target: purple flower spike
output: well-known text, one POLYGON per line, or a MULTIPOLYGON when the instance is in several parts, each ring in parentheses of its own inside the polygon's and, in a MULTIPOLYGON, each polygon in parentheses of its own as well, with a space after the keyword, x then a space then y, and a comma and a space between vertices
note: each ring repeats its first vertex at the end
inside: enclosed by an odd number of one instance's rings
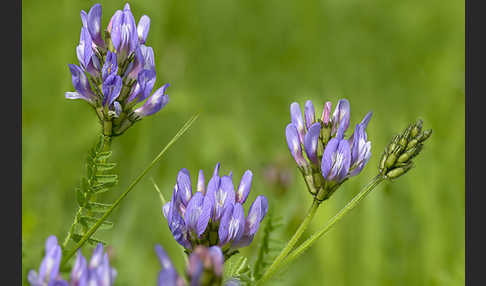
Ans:
POLYGON ((236 203, 233 205, 229 205, 225 208, 224 213, 221 219, 221 223, 218 231, 218 235, 220 240, 220 245, 223 245, 231 241, 238 241, 242 237, 244 230, 245 222, 244 211, 243 207, 240 203, 236 203))
POLYGON ((134 113, 142 117, 148 116, 153 114, 159 111, 160 110, 168 103, 169 99, 168 95, 164 93, 169 85, 170 84, 166 84, 160 88, 156 91, 154 93, 144 104, 142 107, 135 109, 134 113))
POLYGON ((92 45, 92 41, 91 37, 87 28, 83 27, 82 29, 81 27, 80 41, 79 45, 76 47, 76 51, 78 59, 82 68, 86 70, 91 60, 92 54, 93 56, 92 45))
POLYGON ((236 193, 236 201, 242 204, 244 204, 249 194, 251 187, 253 174, 252 174, 251 170, 246 170, 240 182, 238 189, 236 193))
POLYGON ((348 100, 346 99, 340 99, 333 114, 332 121, 332 129, 331 133, 332 135, 336 134, 336 138, 341 139, 342 139, 346 130, 348 129, 350 120, 350 105, 348 100))
POLYGON ((290 107, 291 117, 291 121, 294 125, 296 128, 298 132, 298 137, 300 141, 300 143, 303 143, 305 132, 304 122, 299 104, 295 102, 293 102, 290 107))
POLYGON ((102 68, 102 79, 105 80, 108 76, 113 74, 116 75, 118 71, 117 58, 116 53, 111 53, 113 52, 108 51, 106 55, 106 59, 104 64, 102 68))
POLYGON ((214 207, 214 211, 213 220, 219 220, 222 216, 224 209, 229 205, 233 205, 235 202, 235 192, 233 184, 231 178, 228 176, 223 176, 219 187, 214 193, 214 201, 215 199, 214 207))
POLYGON ((205 179, 203 170, 199 170, 197 186, 197 192, 201 192, 204 196, 205 192, 205 179))
POLYGON ((91 7, 91 8, 87 16, 87 29, 88 29, 92 39, 95 44, 103 48, 105 44, 102 38, 101 33, 101 24, 102 8, 101 4, 96 4, 91 7))
POLYGON ((307 129, 308 130, 310 129, 311 125, 315 123, 315 109, 313 104, 312 101, 308 100, 307 99, 305 106, 305 121, 307 129))
POLYGON ((329 181, 340 182, 345 179, 348 173, 350 166, 351 159, 351 155, 350 146, 347 140, 340 140, 336 138, 332 138, 328 143, 324 151, 321 167, 322 169, 322 174, 325 179, 329 181))
POLYGON ((180 197, 182 200, 183 204, 187 206, 192 195, 192 191, 191 180, 189 171, 185 168, 182 168, 179 172, 177 178, 177 182, 178 190, 180 197))
POLYGON ((106 107, 106 106, 110 106, 116 99, 120 94, 122 87, 122 81, 121 77, 115 74, 110 74, 104 81, 102 85, 103 95, 104 95, 102 104, 106 107))
POLYGON ((146 40, 150 27, 150 19, 148 16, 144 15, 140 18, 140 19, 137 26, 138 40, 140 44, 144 44, 146 40))
POLYGON ((317 156, 317 150, 318 142, 320 134, 321 126, 320 122, 315 122, 309 129, 304 138, 304 148, 307 155, 311 162, 313 162, 317 167, 319 164, 317 156))
POLYGON ((72 64, 68 64, 70 70, 72 75, 72 83, 76 91, 77 92, 66 92, 65 96, 69 99, 82 99, 87 101, 90 103, 94 104, 96 97, 92 91, 85 73, 83 71, 79 66, 72 64))
POLYGON ((302 153, 301 142, 299 138, 298 130, 297 129, 293 123, 291 123, 287 125, 286 130, 286 136, 288 147, 297 164, 301 167, 305 166, 307 163, 304 158, 302 153))
POLYGON ((332 103, 328 101, 325 104, 324 108, 322 113, 321 120, 326 126, 329 124, 330 120, 330 115, 332 107, 332 103))

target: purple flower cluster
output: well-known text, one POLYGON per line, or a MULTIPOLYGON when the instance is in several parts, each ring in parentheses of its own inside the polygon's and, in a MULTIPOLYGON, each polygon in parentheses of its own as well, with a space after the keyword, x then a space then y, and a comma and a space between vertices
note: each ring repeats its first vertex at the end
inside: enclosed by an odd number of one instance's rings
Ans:
POLYGON ((321 117, 317 119, 313 103, 309 99, 305 105, 304 116, 303 118, 299 104, 295 102, 290 105, 291 123, 286 126, 286 137, 289 149, 309 185, 315 189, 311 192, 316 195, 322 189, 328 189, 323 192, 324 197, 319 199, 325 199, 346 179, 359 174, 368 161, 371 155, 371 142, 367 140, 366 128, 372 116, 372 112, 368 113, 361 122, 357 124, 352 135, 346 139, 344 135, 350 125, 350 105, 347 99, 340 99, 332 115, 331 116, 332 102, 326 102, 321 117))
POLYGON ((79 65, 72 64, 68 65, 72 75, 72 81, 75 91, 65 93, 67 99, 83 99, 93 106, 102 122, 111 122, 110 132, 115 135, 121 134, 136 121, 159 111, 168 103, 169 98, 165 92, 169 84, 165 84, 152 94, 156 79, 154 56, 153 48, 145 45, 150 26, 150 18, 144 14, 140 19, 137 26, 128 2, 122 10, 117 10, 111 19, 106 29, 102 31, 101 23, 102 9, 100 4, 93 5, 88 13, 81 11, 82 26, 79 44, 76 49, 79 65), (146 100, 142 106, 135 108, 136 104, 146 100))
POLYGON ((101 243, 97 245, 89 262, 88 263, 79 250, 70 277, 70 282, 63 279, 60 274, 59 270, 61 259, 61 248, 58 244, 56 236, 51 236, 46 240, 45 249, 45 255, 41 263, 38 274, 35 270, 31 270, 28 275, 28 280, 31 286, 66 286, 70 285, 83 286, 108 286, 113 285, 116 275, 116 270, 110 267, 108 254, 104 252, 103 246, 101 243))
POLYGON ((163 212, 168 221, 169 228, 177 242, 190 251, 197 245, 211 246, 216 245, 222 247, 226 255, 229 250, 246 246, 250 244, 268 210, 268 201, 263 195, 258 196, 252 204, 245 219, 245 215, 243 206, 250 192, 253 174, 249 169, 244 174, 236 191, 233 184, 232 173, 219 177, 220 162, 218 163, 206 188, 203 170, 199 171, 197 190, 193 195, 190 175, 187 169, 181 169, 178 174, 171 201, 167 202, 163 207, 163 212))
MULTIPOLYGON (((216 246, 207 247, 205 246, 197 246, 189 257, 186 272, 188 278, 191 286, 221 285, 223 273, 224 256, 220 247, 216 246)), ((166 252, 160 245, 156 245, 155 249, 159 259, 162 269, 159 273, 158 282, 157 286, 184 286, 186 283, 183 278, 179 276, 166 252)))

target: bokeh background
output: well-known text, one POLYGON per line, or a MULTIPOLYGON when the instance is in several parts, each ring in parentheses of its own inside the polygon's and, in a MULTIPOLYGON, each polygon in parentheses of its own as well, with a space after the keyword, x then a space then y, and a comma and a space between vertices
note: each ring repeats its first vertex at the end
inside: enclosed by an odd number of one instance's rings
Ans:
MULTIPOLYGON (((154 285, 160 268, 154 250, 155 243, 163 244, 181 272, 184 267, 177 244, 171 237, 161 213, 161 203, 149 177, 154 179, 166 197, 170 196, 179 168, 187 167, 194 175, 201 167, 207 174, 221 160, 223 174, 232 170, 237 180, 248 167, 255 172, 251 200, 259 194, 267 195, 273 213, 282 218, 284 224, 274 236, 285 242, 298 226, 311 202, 285 143, 284 128, 290 120, 289 104, 312 99, 320 113, 326 100, 350 99, 352 127, 371 109, 374 114, 367 133, 372 143, 373 156, 361 175, 350 180, 320 209, 305 236, 321 227, 374 176, 381 152, 392 136, 420 116, 434 132, 414 169, 397 181, 381 185, 358 207, 280 277, 278 285, 463 285, 465 277, 464 202, 464 133, 464 2, 431 0, 373 1, 300 0, 296 1, 259 0, 151 1, 130 1, 136 20, 146 13, 152 19, 148 42, 155 50, 157 86, 169 82, 170 102, 163 111, 138 123, 113 143, 114 158, 121 179, 117 187, 102 197, 107 202, 112 202, 153 158, 192 114, 201 112, 200 118, 124 201, 111 217, 116 226, 110 231, 99 231, 97 236, 108 241, 113 249, 112 263, 119 272, 115 285, 154 285)), ((95 115, 85 102, 65 100, 63 92, 73 90, 67 63, 77 63, 75 51, 81 26, 79 11, 93 6, 94 1, 24 1, 22 5, 22 71, 23 75, 22 116, 22 231, 24 271, 39 267, 45 239, 52 233, 63 239, 72 220, 75 208, 74 188, 83 174, 86 152, 95 141, 99 128, 95 115)), ((125 2, 102 1, 104 27, 116 9, 121 9, 125 2)), ((253 258, 261 237, 257 235, 254 244, 242 251, 253 258)), ((90 256, 91 247, 83 251, 90 256)))

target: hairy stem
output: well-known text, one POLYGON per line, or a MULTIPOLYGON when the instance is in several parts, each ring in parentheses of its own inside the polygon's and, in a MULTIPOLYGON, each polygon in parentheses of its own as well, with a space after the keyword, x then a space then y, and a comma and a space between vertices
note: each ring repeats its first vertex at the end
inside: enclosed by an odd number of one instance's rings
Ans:
POLYGON ((265 282, 268 278, 272 276, 275 271, 279 268, 279 266, 283 261, 287 255, 293 248, 298 241, 301 236, 307 228, 309 224, 313 218, 320 204, 319 200, 314 200, 306 216, 290 240, 277 257, 272 264, 266 271, 262 277, 256 284, 258 285, 265 282))
POLYGON ((128 187, 112 205, 98 220, 83 236, 75 246, 75 247, 66 254, 63 258, 61 265, 61 267, 65 265, 70 258, 75 254, 77 250, 83 246, 86 242, 96 231, 107 218, 128 194, 139 182, 160 160, 165 152, 182 136, 195 121, 198 118, 199 114, 196 114, 184 124, 184 125, 155 158, 128 187))
MULTIPOLYGON (((287 258, 278 268, 283 268, 297 258, 306 250, 316 242, 320 238, 325 234, 338 222, 349 212, 357 206, 372 190, 385 180, 381 175, 378 175, 370 181, 367 186, 363 189, 350 201, 333 217, 329 221, 326 226, 314 234, 299 246, 294 251, 289 254, 287 258)), ((263 278, 259 281, 264 281, 274 274, 277 269, 277 267, 274 272, 270 273, 265 280, 263 278)))

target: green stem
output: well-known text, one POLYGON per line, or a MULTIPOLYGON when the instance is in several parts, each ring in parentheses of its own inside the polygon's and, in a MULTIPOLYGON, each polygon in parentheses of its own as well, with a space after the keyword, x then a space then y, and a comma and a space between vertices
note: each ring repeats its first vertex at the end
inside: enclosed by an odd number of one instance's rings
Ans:
POLYGON ((182 136, 194 122, 198 118, 199 114, 196 114, 184 124, 184 125, 155 158, 128 187, 112 205, 94 225, 86 232, 73 249, 68 252, 63 258, 63 260, 61 264, 61 268, 66 264, 69 259, 73 256, 78 249, 82 247, 87 240, 91 237, 106 219, 128 194, 138 183, 155 165, 161 158, 164 153, 176 142, 178 138, 182 136))
MULTIPOLYGON (((325 234, 338 222, 350 211, 354 208, 376 187, 386 179, 380 175, 375 176, 366 187, 362 190, 349 202, 333 217, 329 221, 326 226, 319 231, 315 233, 294 250, 280 266, 279 268, 283 267, 290 263, 297 258, 314 243, 321 237, 325 234)), ((268 275, 267 279, 270 277, 268 275)))
POLYGON ((296 231, 293 236, 271 265, 267 270, 262 277, 257 283, 256 285, 258 285, 265 282, 268 278, 272 276, 279 267, 279 266, 283 261, 287 255, 293 248, 298 241, 301 236, 307 228, 309 224, 313 218, 320 204, 319 200, 314 200, 306 216, 296 231))

